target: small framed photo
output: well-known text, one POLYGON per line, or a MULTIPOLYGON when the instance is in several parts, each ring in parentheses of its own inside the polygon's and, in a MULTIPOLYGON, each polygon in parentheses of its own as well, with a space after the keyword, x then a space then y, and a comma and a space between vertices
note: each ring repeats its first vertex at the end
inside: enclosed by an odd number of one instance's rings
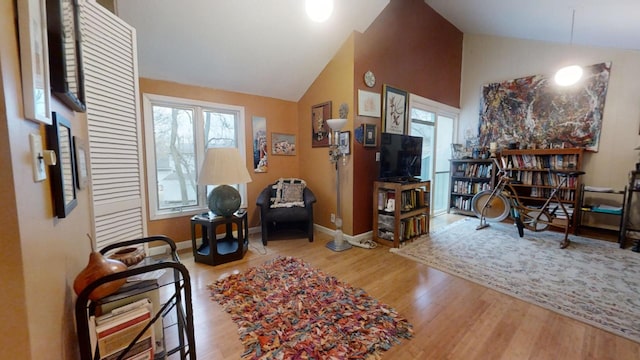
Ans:
POLYGON ((381 117, 381 111, 380 94, 358 89, 358 115, 362 116, 377 117, 381 117))
POLYGON ((73 143, 75 152, 76 168, 76 187, 81 190, 86 188, 88 181, 89 176, 88 173, 88 165, 86 147, 84 141, 75 136, 73 138, 73 143))
POLYGON ((376 125, 374 124, 363 124, 364 129, 363 134, 364 132, 364 137, 363 146, 366 147, 373 147, 377 146, 377 136, 376 125))
POLYGON ((383 132, 398 134, 406 134, 407 111, 408 105, 408 95, 407 91, 401 90, 385 84, 383 86, 383 109, 382 116, 383 132))
POLYGON ((326 123, 327 120, 331 119, 332 115, 332 105, 331 100, 327 102, 312 106, 311 112, 312 132, 312 147, 329 147, 329 135, 331 130, 326 123))
POLYGON ((346 155, 350 154, 350 131, 341 131, 339 135, 339 150, 341 154, 346 154, 346 155))
POLYGON ((296 140, 295 135, 291 134, 272 133, 272 155, 296 155, 296 140))

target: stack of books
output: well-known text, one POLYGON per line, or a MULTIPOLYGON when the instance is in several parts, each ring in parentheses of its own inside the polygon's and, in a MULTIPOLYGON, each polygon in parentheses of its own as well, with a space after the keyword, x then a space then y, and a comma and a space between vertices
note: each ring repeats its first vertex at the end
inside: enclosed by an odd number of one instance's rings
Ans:
POLYGON ((94 318, 94 329, 92 342, 99 352, 99 360, 112 360, 119 359, 124 353, 123 360, 152 360, 154 356, 155 346, 154 327, 150 324, 153 314, 152 304, 148 297, 116 308, 105 314, 94 318))

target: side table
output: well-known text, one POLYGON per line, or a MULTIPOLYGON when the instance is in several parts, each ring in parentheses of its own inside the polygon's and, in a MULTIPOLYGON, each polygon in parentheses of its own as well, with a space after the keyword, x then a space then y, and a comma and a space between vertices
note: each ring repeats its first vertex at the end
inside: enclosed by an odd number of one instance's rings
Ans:
POLYGON ((208 213, 192 216, 191 221, 192 249, 193 249, 194 261, 211 265, 217 265, 229 262, 242 259, 248 248, 248 223, 246 210, 241 210, 228 217, 220 216, 212 216, 208 213), (202 244, 198 247, 196 243, 196 229, 200 225, 202 236, 202 244), (224 237, 220 238, 217 237, 217 228, 222 226, 226 227, 224 237), (236 224, 237 234, 236 238, 233 234, 233 225, 236 224))

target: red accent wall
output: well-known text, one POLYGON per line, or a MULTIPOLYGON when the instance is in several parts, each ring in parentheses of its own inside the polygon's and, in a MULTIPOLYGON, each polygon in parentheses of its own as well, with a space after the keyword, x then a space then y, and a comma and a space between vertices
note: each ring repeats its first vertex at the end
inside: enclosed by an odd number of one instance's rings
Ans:
MULTIPOLYGON (((355 34, 354 104, 357 104, 357 89, 361 89, 381 93, 383 83, 454 107, 459 107, 461 79, 463 33, 432 9, 422 0, 391 0, 385 9, 363 34, 355 34), (370 89, 364 84, 363 75, 368 70, 373 71, 376 76, 376 85, 370 89)), ((354 151, 353 221, 354 225, 353 234, 360 234, 372 230, 373 202, 373 182, 377 179, 378 166, 374 155, 380 148, 366 148, 355 142, 354 151)), ((354 127, 364 123, 377 124, 379 145, 381 126, 380 118, 365 117, 357 116, 357 106, 354 127)))

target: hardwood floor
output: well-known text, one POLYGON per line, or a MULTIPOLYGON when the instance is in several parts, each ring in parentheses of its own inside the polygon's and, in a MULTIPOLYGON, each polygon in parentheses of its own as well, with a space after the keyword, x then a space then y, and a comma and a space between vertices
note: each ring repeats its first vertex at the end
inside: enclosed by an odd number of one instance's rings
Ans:
MULTIPOLYGON (((382 355, 385 359, 640 359, 640 344, 634 342, 473 283, 390 253, 388 247, 380 246, 374 249, 355 248, 337 254, 324 246, 330 239, 328 235, 316 232, 315 241, 310 243, 305 239, 281 240, 270 241, 267 247, 263 248, 258 234, 250 236, 250 250, 242 260, 216 266, 211 266, 195 263, 190 251, 181 252, 180 256, 190 271, 192 283, 197 358, 202 360, 223 359, 241 359, 243 347, 239 340, 236 325, 217 303, 210 300, 207 285, 218 279, 260 264, 279 255, 297 257, 353 286, 362 288, 375 298, 393 307, 411 322, 414 328, 414 337, 394 346, 382 355)), ((459 218, 451 214, 432 218, 432 231, 459 218)))

